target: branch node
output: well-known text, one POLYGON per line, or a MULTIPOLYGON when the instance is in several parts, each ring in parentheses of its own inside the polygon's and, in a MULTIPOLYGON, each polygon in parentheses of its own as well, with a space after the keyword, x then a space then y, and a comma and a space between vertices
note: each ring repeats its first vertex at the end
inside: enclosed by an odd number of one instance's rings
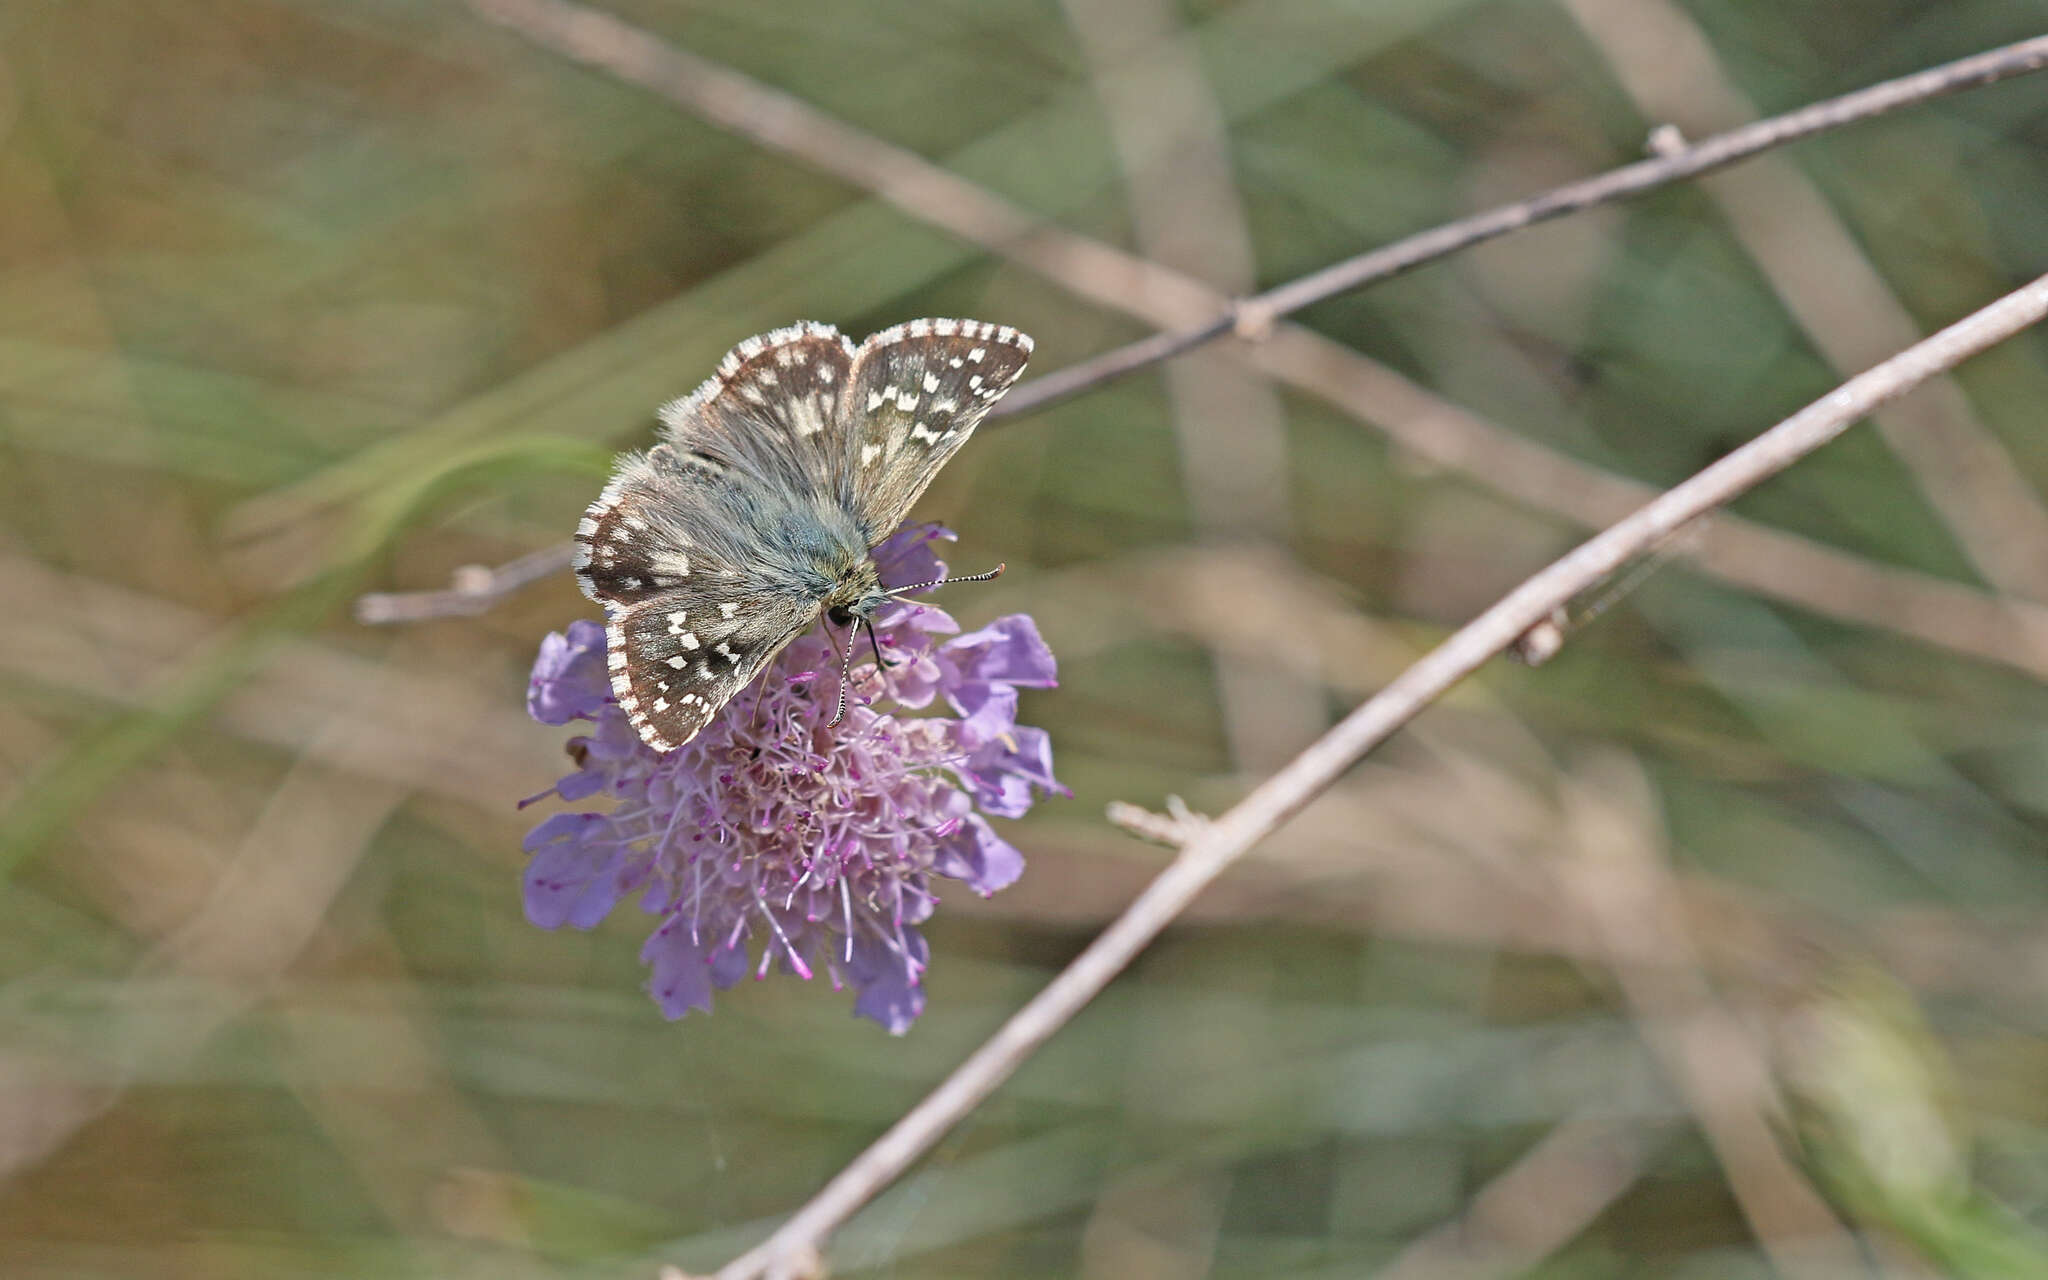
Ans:
POLYGON ((1271 338, 1281 313, 1274 307, 1257 298, 1242 298, 1231 303, 1231 332, 1240 340, 1261 344, 1271 338))
POLYGON ((1667 122, 1656 126, 1648 135, 1645 142, 1645 150, 1651 156, 1667 159, 1673 158, 1684 153, 1690 145, 1680 129, 1675 125, 1667 122))
POLYGON ((498 601, 519 590, 569 568, 574 546, 566 542, 526 554, 501 566, 465 565, 452 571, 450 588, 432 591, 365 594, 356 600, 353 613, 358 622, 368 625, 411 623, 450 617, 476 616, 485 613, 498 601))
POLYGON ((1565 642, 1569 620, 1566 608, 1560 605, 1546 617, 1533 625, 1514 641, 1509 650, 1510 656, 1532 668, 1541 666, 1560 651, 1565 642))
POLYGON ((493 593, 497 579, 493 568, 478 564, 469 564, 456 568, 451 575, 451 588, 454 592, 468 596, 487 596, 493 593))
POLYGON ((1206 829, 1211 820, 1205 815, 1195 812, 1177 794, 1166 797, 1167 813, 1160 814, 1124 801, 1111 801, 1106 809, 1106 817, 1110 823, 1142 839, 1177 849, 1183 847, 1206 829))

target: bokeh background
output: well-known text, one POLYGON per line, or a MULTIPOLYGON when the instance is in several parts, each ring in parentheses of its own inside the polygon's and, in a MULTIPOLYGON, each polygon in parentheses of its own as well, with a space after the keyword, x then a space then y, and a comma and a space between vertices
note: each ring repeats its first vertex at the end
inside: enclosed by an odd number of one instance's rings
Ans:
MULTIPOLYGON (((1031 868, 992 901, 954 893, 934 923, 929 1012, 894 1040, 820 983, 748 982, 674 1025, 642 993, 633 907, 591 933, 537 931, 521 917, 521 799, 559 775, 563 736, 521 713, 537 641, 591 609, 559 573, 476 616, 371 628, 350 616, 359 592, 424 588, 562 541, 619 450, 740 337, 803 317, 862 333, 922 314, 980 316, 1035 333, 1040 374, 1418 228, 1636 158, 1656 123, 1702 134, 2039 31, 2044 10, 2022 0, 860 0, 607 0, 603 12, 691 56, 743 129, 513 28, 540 11, 501 0, 8 0, 0 9, 0 1264, 7 1277, 651 1277, 661 1261, 711 1268, 797 1204, 1054 973, 1170 856, 1103 821, 1111 799, 1217 812, 1445 633, 1651 486, 1672 483, 1887 352, 2048 269, 2048 78, 2020 78, 1827 136, 1730 172, 1513 237, 1309 311, 1265 349, 1230 342, 984 431, 920 504, 960 532, 959 566, 1008 560, 1010 575, 946 600, 968 625, 1029 609, 1062 662, 1062 687, 1025 698, 1073 792, 1009 829, 1031 868), (783 95, 1168 275, 1060 267, 950 198, 875 189, 744 132, 767 121, 751 94, 783 95)), ((838 1273, 928 1276, 2048 1276, 2048 519, 2048 343, 2026 334, 1825 451, 1580 607, 1564 652, 1541 668, 1494 663, 1261 848, 834 1248, 838 1273)), ((797 142, 853 155, 798 115, 797 142)))

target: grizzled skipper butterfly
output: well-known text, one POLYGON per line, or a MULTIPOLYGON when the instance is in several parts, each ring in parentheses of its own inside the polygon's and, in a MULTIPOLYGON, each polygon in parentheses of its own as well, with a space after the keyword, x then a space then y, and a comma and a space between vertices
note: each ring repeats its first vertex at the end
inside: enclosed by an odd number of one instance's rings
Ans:
POLYGON ((1020 375, 1034 346, 1029 337, 1009 327, 967 320, 921 319, 876 333, 857 346, 828 325, 806 322, 749 338, 734 347, 696 392, 662 407, 663 441, 646 452, 622 455, 610 482, 577 527, 574 564, 583 592, 606 609, 609 674, 616 699, 646 744, 665 753, 690 740, 790 642, 824 616, 847 629, 847 664, 857 632, 895 595, 882 587, 870 549, 894 531, 935 475, 1020 375))

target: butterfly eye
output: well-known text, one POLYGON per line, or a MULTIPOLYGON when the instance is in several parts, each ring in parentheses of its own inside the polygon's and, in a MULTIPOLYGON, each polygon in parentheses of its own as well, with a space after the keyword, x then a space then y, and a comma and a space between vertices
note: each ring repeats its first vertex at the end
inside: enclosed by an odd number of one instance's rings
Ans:
POLYGON ((827 610, 827 617, 833 625, 842 628, 851 624, 854 619, 849 609, 844 606, 834 605, 827 610))

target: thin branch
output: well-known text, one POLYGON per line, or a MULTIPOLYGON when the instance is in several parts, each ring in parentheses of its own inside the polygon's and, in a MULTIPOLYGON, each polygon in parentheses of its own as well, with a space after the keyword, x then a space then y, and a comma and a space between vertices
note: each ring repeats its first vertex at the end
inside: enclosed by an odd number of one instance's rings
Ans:
POLYGON ((1952 93, 2048 67, 2048 35, 1971 56, 1826 100, 1692 143, 1566 186, 1424 231, 1332 265, 1239 302, 1207 320, 1178 331, 1154 335, 1024 384, 995 409, 996 417, 1026 413, 1154 364, 1230 333, 1258 337, 1278 319, 1335 296, 1406 272, 1423 264, 1544 221, 1642 193, 1724 167, 1760 152, 1952 93))
POLYGON ((1111 801, 1106 808, 1105 817, 1113 825, 1139 838, 1177 849, 1184 847, 1209 824, 1210 819, 1191 810, 1184 800, 1176 795, 1169 795, 1166 800, 1167 812, 1162 815, 1122 800, 1111 801))
POLYGON ((1682 526, 1729 502, 1836 437, 1872 410, 2048 315, 2048 276, 2044 276, 1858 376, 1648 504, 1542 570, 1425 656, 1189 841, 1178 856, 1085 951, 948 1077, 764 1242, 720 1271, 721 1280, 787 1275, 785 1261, 815 1251, 859 1206, 896 1178, 1074 1016, 1219 875, 1348 770, 1356 761, 1564 602, 1682 526))
POLYGON ((357 598, 354 607, 356 621, 365 624, 411 623, 438 618, 484 614, 504 597, 534 583, 568 570, 573 554, 573 544, 566 542, 531 552, 495 568, 476 565, 463 566, 453 573, 451 587, 445 590, 399 593, 369 593, 357 598))

